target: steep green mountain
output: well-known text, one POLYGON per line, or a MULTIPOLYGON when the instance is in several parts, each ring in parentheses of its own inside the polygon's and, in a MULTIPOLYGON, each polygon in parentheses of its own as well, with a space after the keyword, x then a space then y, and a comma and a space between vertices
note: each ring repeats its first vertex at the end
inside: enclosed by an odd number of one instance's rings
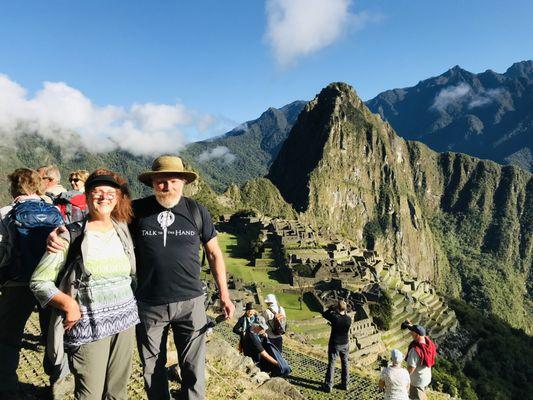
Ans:
MULTIPOLYGON (((84 150, 77 151, 74 155, 70 150, 60 146, 54 141, 46 139, 39 135, 29 133, 7 138, 0 142, 0 205, 6 205, 12 200, 8 190, 7 175, 15 169, 21 167, 37 168, 42 165, 51 164, 57 165, 60 169, 62 174, 62 183, 66 188, 70 188, 67 181, 70 172, 79 169, 85 169, 89 171, 104 167, 117 172, 126 178, 134 198, 150 194, 151 190, 137 180, 138 174, 151 168, 152 157, 138 157, 124 151, 116 151, 95 154, 84 150)), ((186 194, 194 197, 206 205, 214 216, 221 214, 226 210, 218 201, 216 195, 201 177, 198 181, 186 187, 186 194)), ((76 140, 76 135, 72 133, 72 139, 76 140)))
POLYGON ((305 105, 304 101, 296 101, 279 109, 270 108, 261 115, 258 119, 247 122, 220 137, 200 142, 189 144, 180 154, 194 166, 214 189, 220 192, 224 191, 231 183, 240 186, 250 179, 266 175, 271 162, 276 156, 282 143, 286 138, 298 115, 305 105), (222 150, 217 154, 217 149, 222 150))
POLYGON ((278 188, 282 195, 299 213, 303 220, 318 226, 327 226, 333 231, 341 233, 364 246, 373 247, 404 268, 436 283, 443 292, 462 297, 480 309, 494 313, 515 326, 523 328, 530 334, 533 330, 532 285, 533 183, 530 173, 513 166, 502 166, 495 163, 456 153, 436 153, 423 144, 402 139, 377 115, 371 113, 349 85, 336 83, 328 86, 305 107, 271 167, 268 177, 278 188))
MULTIPOLYGON (((503 75, 490 70, 479 74, 470 73, 457 66, 436 77, 424 80, 413 87, 386 91, 365 103, 370 109, 389 122, 398 134, 406 139, 420 141, 437 151, 450 151, 459 152, 505 164, 517 165, 529 171, 533 170, 533 61, 523 61, 512 65, 503 75)), ((246 123, 215 139, 189 144, 182 152, 182 156, 199 170, 211 186, 220 193, 233 183, 241 186, 247 180, 265 176, 306 102, 297 101, 278 109, 270 108, 257 119, 246 123)))
POLYGON ((231 185, 224 194, 223 198, 227 200, 227 205, 230 209, 237 210, 256 210, 265 215, 275 217, 281 217, 287 219, 292 219, 296 218, 296 214, 292 207, 284 200, 279 191, 272 183, 271 181, 265 178, 256 178, 248 181, 240 188, 235 185, 231 185))
POLYGON ((407 139, 420 141, 437 151, 451 151, 464 153, 500 163, 517 165, 529 171, 533 171, 533 61, 524 61, 513 64, 503 75, 490 70, 477 74, 470 73, 457 66, 439 76, 424 80, 413 87, 385 91, 366 103, 370 110, 381 115, 383 119, 388 121, 399 135, 407 139))

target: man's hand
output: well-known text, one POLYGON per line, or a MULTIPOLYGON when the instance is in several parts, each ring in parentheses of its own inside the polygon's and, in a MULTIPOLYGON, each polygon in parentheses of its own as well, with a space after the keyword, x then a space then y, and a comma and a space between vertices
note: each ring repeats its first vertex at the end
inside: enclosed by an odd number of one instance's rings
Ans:
POLYGON ((51 232, 47 238, 46 243, 47 245, 46 250, 51 253, 58 253, 65 249, 65 244, 63 240, 59 236, 59 234, 67 231, 67 228, 64 226, 60 226, 51 232))
POLYGON ((235 306, 231 301, 229 297, 228 295, 228 297, 224 297, 220 299, 220 305, 224 312, 225 318, 230 320, 233 316, 235 310, 235 306))

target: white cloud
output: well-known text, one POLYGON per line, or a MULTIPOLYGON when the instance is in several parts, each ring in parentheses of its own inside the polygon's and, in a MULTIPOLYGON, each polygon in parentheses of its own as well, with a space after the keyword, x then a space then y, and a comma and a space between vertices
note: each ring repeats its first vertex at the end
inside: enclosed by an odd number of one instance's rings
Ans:
POLYGON ((265 35, 265 39, 272 48, 275 57, 280 67, 288 67, 295 64, 298 58, 315 52, 333 43, 349 28, 360 29, 369 21, 380 18, 374 17, 367 13, 351 13, 349 9, 353 0, 266 0, 267 29, 265 35))
POLYGON ((134 104, 128 108, 113 105, 97 106, 80 91, 62 82, 45 82, 42 88, 31 98, 25 89, 5 75, 0 74, 0 133, 4 136, 14 135, 23 130, 38 133, 50 139, 56 139, 59 143, 74 132, 80 135, 81 141, 77 141, 76 145, 94 152, 107 151, 120 148, 138 155, 150 155, 176 152, 186 144, 187 138, 185 132, 196 131, 204 133, 217 123, 217 118, 188 108, 183 103, 169 104, 134 104))
POLYGON ((465 83, 461 83, 457 85, 445 88, 444 88, 437 94, 431 107, 435 109, 440 111, 444 111, 450 104, 453 104, 459 101, 466 96, 471 91, 471 87, 465 83))
POLYGON ((470 109, 481 107, 490 103, 501 97, 504 93, 503 89, 500 88, 474 91, 471 86, 465 83, 461 83, 457 85, 444 88, 436 95, 431 108, 440 111, 444 111, 452 104, 464 105, 470 109))
POLYGON ((226 146, 217 146, 210 150, 206 150, 201 153, 197 158, 200 163, 204 163, 210 161, 214 159, 221 159, 225 164, 229 164, 233 162, 237 157, 232 153, 230 151, 226 146))
POLYGON ((501 97, 504 93, 503 89, 499 88, 495 89, 491 89, 483 91, 478 94, 473 95, 468 105, 470 109, 483 106, 488 104, 501 97))

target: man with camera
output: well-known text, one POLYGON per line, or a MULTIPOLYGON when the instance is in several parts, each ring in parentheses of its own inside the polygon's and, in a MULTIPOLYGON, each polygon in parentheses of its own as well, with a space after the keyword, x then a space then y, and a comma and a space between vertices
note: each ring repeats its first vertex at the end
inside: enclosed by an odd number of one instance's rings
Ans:
POLYGON ((426 390, 430 383, 432 378, 431 367, 435 364, 436 352, 436 346, 432 340, 426 334, 425 328, 420 325, 414 325, 409 321, 404 321, 401 325, 401 329, 409 329, 413 339, 409 346, 408 352, 406 357, 407 367, 411 380, 409 392, 409 398, 416 400, 427 400, 426 390))
POLYGON ((331 392, 333 386, 335 362, 338 355, 341 359, 341 384, 340 389, 347 390, 349 382, 349 331, 351 324, 351 319, 346 313, 347 305, 344 300, 339 300, 335 306, 330 306, 326 311, 322 313, 323 317, 328 320, 331 326, 331 330, 328 347, 328 365, 323 390, 328 393, 331 392))

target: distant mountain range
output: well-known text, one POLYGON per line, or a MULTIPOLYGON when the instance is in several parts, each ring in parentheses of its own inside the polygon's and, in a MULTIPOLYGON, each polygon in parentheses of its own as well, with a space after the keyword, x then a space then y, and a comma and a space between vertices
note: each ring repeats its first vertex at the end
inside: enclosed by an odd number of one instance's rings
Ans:
POLYGON ((523 61, 512 65, 503 75, 490 70, 475 75, 457 66, 439 76, 422 81, 413 87, 386 91, 366 103, 372 112, 380 114, 383 119, 389 122, 398 134, 407 139, 421 141, 438 152, 449 151, 459 152, 495 161, 501 164, 513 164, 530 171, 533 169, 533 61, 523 61))
MULTIPOLYGON (((413 87, 386 91, 365 103, 373 113, 377 113, 392 126, 399 135, 407 139, 421 141, 437 151, 451 151, 464 153, 503 164, 513 164, 529 171, 533 171, 533 60, 514 63, 503 75, 490 70, 479 74, 473 74, 457 66, 437 77, 426 79, 413 87)), ((222 191, 232 183, 241 185, 249 179, 265 175, 304 106, 306 101, 297 101, 278 109, 270 108, 257 119, 246 123, 222 136, 210 140, 190 144, 182 153, 205 177, 215 190, 222 191)))
POLYGON ((180 154, 196 168, 213 188, 219 192, 224 190, 232 183, 240 186, 250 179, 266 175, 268 169, 304 106, 307 102, 301 101, 296 101, 278 109, 271 107, 255 120, 246 122, 227 133, 219 137, 204 141, 193 143, 187 146, 180 154))

